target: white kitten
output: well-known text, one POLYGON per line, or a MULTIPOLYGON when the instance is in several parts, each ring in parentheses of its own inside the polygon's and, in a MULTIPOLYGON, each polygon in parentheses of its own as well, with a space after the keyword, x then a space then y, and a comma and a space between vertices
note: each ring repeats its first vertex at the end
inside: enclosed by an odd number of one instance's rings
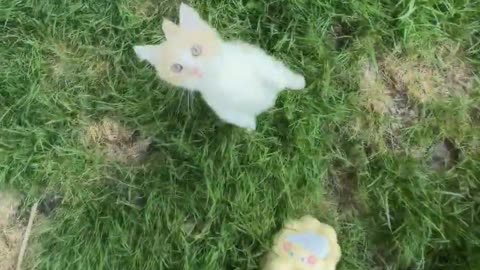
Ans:
POLYGON ((195 10, 184 4, 180 5, 180 22, 179 26, 168 20, 164 19, 162 27, 167 40, 158 45, 135 46, 134 50, 139 58, 147 61, 154 66, 160 78, 174 85, 194 91, 199 91, 205 100, 221 119, 229 123, 252 130, 256 129, 256 116, 273 106, 279 92, 286 88, 302 90, 305 86, 305 81, 302 75, 294 73, 281 62, 268 55, 260 48, 238 41, 231 42, 223 41, 216 31, 203 20, 195 10))

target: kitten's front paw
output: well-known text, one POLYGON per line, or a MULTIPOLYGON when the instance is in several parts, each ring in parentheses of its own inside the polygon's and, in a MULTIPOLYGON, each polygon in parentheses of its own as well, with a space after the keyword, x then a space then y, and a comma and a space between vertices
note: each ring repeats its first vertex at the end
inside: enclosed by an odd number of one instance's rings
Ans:
POLYGON ((295 74, 292 78, 290 84, 290 88, 296 90, 300 90, 305 88, 306 84, 304 76, 297 74, 295 74))
POLYGON ((256 123, 254 122, 252 123, 250 123, 244 127, 248 133, 252 133, 255 132, 256 128, 256 123))
POLYGON ((255 129, 252 129, 249 128, 245 129, 245 132, 248 134, 254 134, 255 133, 255 129))
POLYGON ((256 119, 254 118, 248 118, 244 120, 246 121, 242 121, 242 123, 237 123, 239 127, 245 128, 247 132, 252 133, 256 130, 256 119))

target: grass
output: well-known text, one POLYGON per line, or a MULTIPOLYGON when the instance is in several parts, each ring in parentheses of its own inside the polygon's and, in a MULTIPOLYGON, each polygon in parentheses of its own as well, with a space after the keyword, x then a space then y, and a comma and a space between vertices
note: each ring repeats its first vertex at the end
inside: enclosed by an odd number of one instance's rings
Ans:
POLYGON ((480 4, 479 0, 401 1, 340 1, 322 0, 242 1, 190 1, 226 38, 238 38, 257 44, 306 75, 308 88, 304 93, 282 93, 275 108, 258 118, 258 132, 251 134, 219 122, 199 96, 192 98, 158 80, 152 69, 136 60, 132 45, 161 41, 161 16, 175 18, 180 1, 150 0, 18 1, 0 0, 0 20, 2 27, 0 42, 0 184, 24 192, 26 209, 37 199, 55 195, 64 198, 50 218, 50 226, 39 238, 37 269, 257 269, 273 238, 286 219, 311 214, 336 228, 344 254, 338 269, 477 269, 480 262, 480 130, 479 126, 480 4), (149 158, 140 164, 113 162, 84 142, 85 132, 90 124, 109 116, 153 139, 153 149, 149 158), (421 83, 421 79, 402 82, 395 73, 420 67, 435 69, 426 78, 444 76, 433 82, 457 82, 446 75, 462 74, 472 84, 459 92, 431 99, 417 98, 401 86, 421 83), (449 141, 450 162, 441 170, 433 169, 430 161, 433 149, 445 140, 449 141), (388 63, 403 63, 404 58, 421 64, 385 68, 385 59, 395 60, 388 63), (441 54, 452 44, 458 51, 441 54), (405 117, 404 111, 413 111, 413 118, 405 117), (371 69, 365 78, 365 64, 371 69))

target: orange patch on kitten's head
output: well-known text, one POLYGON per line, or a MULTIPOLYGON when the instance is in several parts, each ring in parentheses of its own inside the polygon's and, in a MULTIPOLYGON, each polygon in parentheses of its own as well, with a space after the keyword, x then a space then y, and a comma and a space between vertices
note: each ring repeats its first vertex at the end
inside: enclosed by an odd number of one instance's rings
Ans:
POLYGON ((192 89, 204 79, 211 60, 220 53, 221 39, 215 29, 209 26, 194 9, 182 3, 180 9, 180 24, 177 25, 165 18, 161 27, 167 40, 158 45, 151 45, 135 46, 134 49, 137 55, 141 60, 145 60, 154 66, 160 78, 174 85, 192 89))

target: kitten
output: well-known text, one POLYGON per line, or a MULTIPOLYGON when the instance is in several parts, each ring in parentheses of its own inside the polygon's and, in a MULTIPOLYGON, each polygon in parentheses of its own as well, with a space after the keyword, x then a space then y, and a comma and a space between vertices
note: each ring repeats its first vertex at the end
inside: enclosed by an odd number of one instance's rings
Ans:
POLYGON ((160 78, 175 86, 181 87, 194 91, 199 91, 207 103, 223 121, 254 131, 256 127, 256 116, 273 106, 279 92, 286 88, 299 90, 305 88, 305 80, 303 76, 292 71, 279 61, 268 55, 261 49, 249 44, 238 41, 223 41, 215 29, 209 26, 194 9, 182 3, 180 7, 180 24, 177 25, 167 19, 163 20, 162 29, 167 40, 157 45, 134 46, 134 50, 139 58, 147 61, 154 66, 160 78))

